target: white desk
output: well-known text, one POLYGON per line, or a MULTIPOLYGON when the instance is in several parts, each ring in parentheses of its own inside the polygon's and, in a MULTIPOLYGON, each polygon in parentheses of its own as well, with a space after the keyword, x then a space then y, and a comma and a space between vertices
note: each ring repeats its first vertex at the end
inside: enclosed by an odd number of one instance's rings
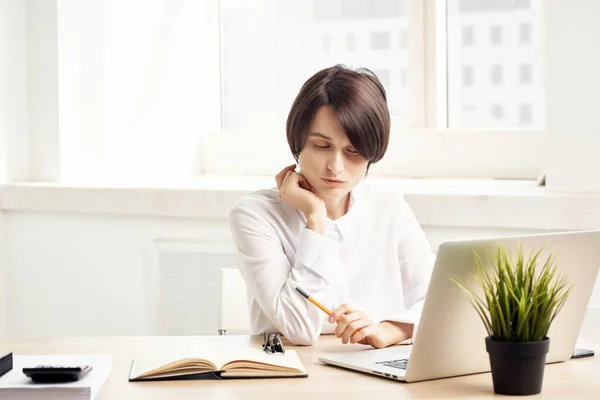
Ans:
MULTIPOLYGON (((367 400, 374 397, 388 399, 486 399, 494 397, 491 374, 487 373, 406 384, 321 364, 317 359, 322 352, 339 350, 352 351, 352 347, 362 345, 343 345, 333 336, 320 337, 316 345, 309 347, 294 347, 286 343, 287 347, 296 349, 309 373, 309 378, 212 381, 180 381, 129 383, 127 379, 132 358, 159 346, 184 346, 199 337, 186 336, 182 337, 117 337, 14 340, 0 341, 0 352, 11 351, 18 354, 71 353, 110 353, 113 357, 113 369, 109 379, 100 392, 98 399, 242 399, 300 399, 304 400, 333 399, 358 399, 367 400)), ((600 399, 600 354, 594 357, 547 365, 542 394, 531 398, 556 399, 600 399)), ((260 346, 262 337, 235 336, 219 337, 209 337, 215 340, 229 340, 260 346)), ((598 337, 594 350, 600 350, 600 337, 598 337)))

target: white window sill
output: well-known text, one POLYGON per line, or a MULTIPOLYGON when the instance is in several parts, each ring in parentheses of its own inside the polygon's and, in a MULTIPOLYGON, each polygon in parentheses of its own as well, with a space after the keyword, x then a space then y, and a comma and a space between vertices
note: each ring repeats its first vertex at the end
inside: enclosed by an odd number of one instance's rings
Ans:
MULTIPOLYGON (((600 227, 600 196, 553 193, 542 187, 538 187, 531 181, 402 179, 378 178, 372 177, 368 179, 375 184, 390 185, 402 192, 422 225, 470 227, 520 228, 525 229, 591 229, 600 227)), ((51 183, 15 183, 0 187, 0 209, 7 211, 57 212, 209 218, 226 218, 230 207, 242 196, 254 190, 274 186, 274 177, 247 177, 220 175, 207 175, 187 182, 154 185, 75 185, 51 183)))

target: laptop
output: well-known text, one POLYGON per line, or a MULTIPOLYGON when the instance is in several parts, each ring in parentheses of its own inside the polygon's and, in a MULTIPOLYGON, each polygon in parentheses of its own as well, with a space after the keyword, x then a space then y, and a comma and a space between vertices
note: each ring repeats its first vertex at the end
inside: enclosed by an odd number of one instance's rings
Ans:
POLYGON ((489 356, 485 348, 485 338, 488 334, 477 313, 465 295, 450 279, 456 278, 481 294, 474 277, 477 270, 472 250, 476 251, 488 265, 489 254, 501 243, 514 255, 518 242, 522 245, 526 257, 535 249, 544 248, 539 259, 545 261, 552 250, 556 254, 559 272, 567 275, 573 287, 563 308, 549 329, 550 347, 545 363, 563 362, 570 359, 574 352, 575 346, 597 277, 600 264, 600 230, 550 233, 475 240, 450 241, 440 245, 423 308, 412 346, 395 346, 383 349, 373 349, 369 347, 352 352, 322 354, 318 359, 323 363, 405 382, 412 382, 479 373, 490 372, 489 356))

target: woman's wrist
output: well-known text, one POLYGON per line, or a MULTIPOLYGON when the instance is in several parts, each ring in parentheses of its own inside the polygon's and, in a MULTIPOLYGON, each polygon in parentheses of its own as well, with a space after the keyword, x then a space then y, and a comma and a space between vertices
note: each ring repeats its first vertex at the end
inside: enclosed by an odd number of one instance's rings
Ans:
POLYGON ((324 215, 318 214, 311 214, 307 216, 307 229, 311 230, 325 237, 326 225, 326 218, 324 215))
POLYGON ((413 334, 414 324, 405 323, 392 321, 384 321, 380 323, 385 329, 388 333, 389 338, 390 342, 388 345, 393 345, 401 342, 412 337, 413 334))

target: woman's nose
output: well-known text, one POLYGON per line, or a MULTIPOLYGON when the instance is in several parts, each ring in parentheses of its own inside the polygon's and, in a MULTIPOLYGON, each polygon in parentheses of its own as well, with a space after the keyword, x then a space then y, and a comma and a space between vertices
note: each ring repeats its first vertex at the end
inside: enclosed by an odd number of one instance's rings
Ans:
POLYGON ((339 175, 344 170, 343 159, 343 158, 337 151, 329 161, 327 168, 335 175, 339 175))

